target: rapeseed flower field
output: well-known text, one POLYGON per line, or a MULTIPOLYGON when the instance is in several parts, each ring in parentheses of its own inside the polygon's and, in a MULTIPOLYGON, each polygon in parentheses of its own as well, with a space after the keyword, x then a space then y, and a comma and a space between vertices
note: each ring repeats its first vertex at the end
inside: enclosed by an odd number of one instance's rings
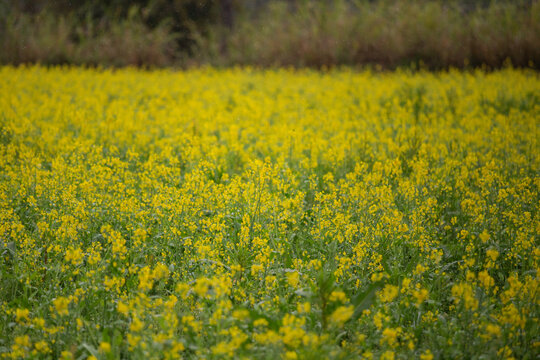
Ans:
POLYGON ((129 359, 221 358, 290 359, 435 359, 439 358, 534 359, 540 354, 539 291, 540 81, 536 72, 526 70, 421 72, 400 71, 385 73, 343 69, 320 72, 310 70, 198 69, 186 71, 31 67, 0 67, 0 358, 129 359))

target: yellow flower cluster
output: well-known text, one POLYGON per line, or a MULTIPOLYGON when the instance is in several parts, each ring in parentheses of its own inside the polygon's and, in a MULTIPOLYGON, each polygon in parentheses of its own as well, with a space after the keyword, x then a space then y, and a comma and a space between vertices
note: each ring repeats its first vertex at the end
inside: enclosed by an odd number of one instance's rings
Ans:
POLYGON ((423 358, 534 358, 539 351, 540 189, 540 81, 537 72, 526 70, 421 72, 398 71, 389 73, 343 69, 324 71, 281 69, 261 71, 250 68, 140 71, 133 69, 113 70, 34 66, 0 68, 0 354, 0 358, 130 359, 218 358, 423 358))

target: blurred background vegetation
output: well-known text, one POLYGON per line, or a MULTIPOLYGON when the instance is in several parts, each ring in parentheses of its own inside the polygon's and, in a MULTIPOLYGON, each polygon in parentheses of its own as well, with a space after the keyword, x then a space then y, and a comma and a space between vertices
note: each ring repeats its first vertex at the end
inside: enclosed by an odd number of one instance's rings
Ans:
POLYGON ((422 66, 433 69, 482 66, 497 68, 509 62, 515 66, 538 67, 540 62, 540 1, 526 0, 503 1, 473 0, 404 0, 400 1, 378 0, 280 0, 78 0, 0 0, 0 62, 4 64, 38 63, 47 64, 80 64, 104 66, 186 67, 207 64, 218 66, 234 65, 316 67, 347 65, 372 65, 384 68, 404 66, 422 66))

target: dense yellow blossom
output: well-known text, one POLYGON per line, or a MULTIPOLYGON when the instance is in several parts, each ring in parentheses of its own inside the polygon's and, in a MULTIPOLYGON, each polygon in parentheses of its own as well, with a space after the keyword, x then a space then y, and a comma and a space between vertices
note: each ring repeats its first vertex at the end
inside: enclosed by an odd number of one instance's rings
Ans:
POLYGON ((538 353, 540 290, 539 145, 540 79, 533 70, 415 72, 409 71, 254 69, 118 70, 25 66, 0 68, 0 326, 1 335, 0 358, 119 358, 142 359, 211 358, 397 358, 532 358, 538 353))

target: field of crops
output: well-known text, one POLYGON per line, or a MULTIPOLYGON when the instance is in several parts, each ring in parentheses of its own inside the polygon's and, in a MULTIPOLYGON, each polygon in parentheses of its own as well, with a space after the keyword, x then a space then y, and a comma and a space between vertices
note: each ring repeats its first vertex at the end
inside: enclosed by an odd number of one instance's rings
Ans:
POLYGON ((96 70, 36 67, 0 69, 0 358, 116 359, 207 358, 305 359, 336 358, 398 359, 475 358, 534 359, 540 352, 540 219, 538 215, 540 178, 540 80, 536 71, 514 70, 429 73, 352 71, 345 69, 320 72, 306 70, 202 69, 186 71, 96 70))

